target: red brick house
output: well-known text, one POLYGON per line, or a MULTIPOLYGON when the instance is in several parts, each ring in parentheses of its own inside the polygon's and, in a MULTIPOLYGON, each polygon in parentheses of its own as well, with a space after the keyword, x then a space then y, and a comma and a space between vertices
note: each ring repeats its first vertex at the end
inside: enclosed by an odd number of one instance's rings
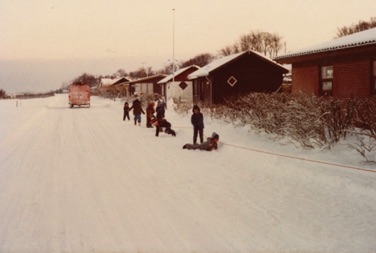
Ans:
POLYGON ((283 79, 283 75, 287 73, 287 69, 273 61, 256 52, 250 50, 243 52, 223 57, 212 62, 192 73, 188 77, 193 83, 193 94, 194 102, 201 101, 207 103, 220 103, 224 101, 226 97, 251 92, 273 92, 278 90, 282 84, 283 79))
POLYGON ((368 97, 376 95, 376 28, 368 30, 342 37, 326 42, 297 51, 286 54, 275 58, 278 63, 285 64, 292 64, 292 92, 302 92, 314 94, 319 96, 324 95, 331 95, 338 98, 357 97, 368 97))

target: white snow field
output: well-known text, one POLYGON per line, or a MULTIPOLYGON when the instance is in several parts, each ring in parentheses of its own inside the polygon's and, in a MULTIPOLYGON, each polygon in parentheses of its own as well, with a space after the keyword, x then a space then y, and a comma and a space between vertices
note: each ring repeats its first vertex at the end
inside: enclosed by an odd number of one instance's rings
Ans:
POLYGON ((245 127, 237 127, 205 117, 205 133, 208 137, 215 130, 220 136, 220 149, 212 152, 187 150, 181 149, 184 144, 192 141, 193 132, 190 123, 190 114, 180 116, 169 106, 166 115, 177 133, 176 138, 161 132, 159 137, 155 137, 154 130, 146 128, 144 114, 142 126, 134 126, 132 121, 122 121, 122 102, 92 97, 91 108, 69 108, 66 93, 49 98, 22 100, 0 100, 0 252, 169 252, 189 253, 198 252, 376 252, 376 180, 375 165, 365 164, 354 150, 340 144, 332 150, 307 150, 274 142, 264 135, 257 135, 245 127), (364 168, 372 171, 362 171, 354 168, 364 168), (329 163, 314 162, 310 160, 324 161, 329 163))

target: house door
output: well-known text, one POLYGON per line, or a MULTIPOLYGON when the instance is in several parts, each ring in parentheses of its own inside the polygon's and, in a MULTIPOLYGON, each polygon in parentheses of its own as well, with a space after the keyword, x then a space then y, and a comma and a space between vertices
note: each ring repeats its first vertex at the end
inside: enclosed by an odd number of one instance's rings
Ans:
POLYGON ((211 83, 208 81, 207 80, 203 86, 203 92, 204 96, 202 101, 203 101, 208 104, 211 104, 211 83))
POLYGON ((209 102, 211 92, 210 88, 210 84, 207 80, 203 79, 196 79, 193 83, 193 102, 196 103, 200 101, 205 103, 209 102))

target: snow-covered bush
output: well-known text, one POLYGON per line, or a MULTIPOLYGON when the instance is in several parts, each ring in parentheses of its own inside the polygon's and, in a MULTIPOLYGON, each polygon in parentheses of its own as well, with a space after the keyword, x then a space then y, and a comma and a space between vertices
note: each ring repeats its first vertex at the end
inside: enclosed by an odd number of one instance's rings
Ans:
MULTIPOLYGON (((225 100, 225 103, 208 106, 201 105, 201 109, 204 114, 209 117, 229 122, 235 125, 250 125, 254 130, 267 133, 271 137, 276 140, 287 140, 295 145, 299 145, 305 148, 330 148, 346 137, 350 134, 358 141, 349 147, 354 149, 367 159, 367 161, 376 160, 376 156, 372 154, 376 141, 376 99, 357 99, 353 98, 345 99, 339 99, 331 97, 319 97, 303 93, 288 94, 286 93, 250 93, 245 95, 230 97, 225 100), (367 140, 363 139, 366 131, 367 140)), ((190 108, 184 105, 178 105, 177 110, 181 112, 189 112, 190 108)))
POLYGON ((342 138, 346 137, 347 131, 354 129, 354 119, 356 115, 356 106, 357 102, 356 99, 344 99, 342 100, 329 97, 330 98, 321 98, 320 106, 322 113, 322 121, 324 122, 328 137, 327 137, 332 143, 336 143, 342 138))
POLYGON ((316 97, 301 93, 296 94, 276 93, 271 94, 261 93, 251 93, 244 96, 228 99, 224 106, 228 106, 240 112, 239 117, 242 119, 238 121, 273 135, 277 139, 287 139, 304 147, 313 148, 317 145, 321 147, 329 143, 326 137, 324 123, 321 117, 320 103, 316 97))

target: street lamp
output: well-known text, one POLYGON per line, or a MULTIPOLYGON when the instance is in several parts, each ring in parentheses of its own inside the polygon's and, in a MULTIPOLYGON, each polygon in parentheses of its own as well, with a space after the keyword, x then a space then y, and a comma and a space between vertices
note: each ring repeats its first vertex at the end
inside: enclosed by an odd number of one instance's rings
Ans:
POLYGON ((175 81, 174 75, 175 67, 175 10, 173 7, 172 11, 173 9, 173 29, 172 33, 173 37, 172 35, 173 39, 172 37, 173 43, 173 53, 172 66, 173 82, 175 81))

